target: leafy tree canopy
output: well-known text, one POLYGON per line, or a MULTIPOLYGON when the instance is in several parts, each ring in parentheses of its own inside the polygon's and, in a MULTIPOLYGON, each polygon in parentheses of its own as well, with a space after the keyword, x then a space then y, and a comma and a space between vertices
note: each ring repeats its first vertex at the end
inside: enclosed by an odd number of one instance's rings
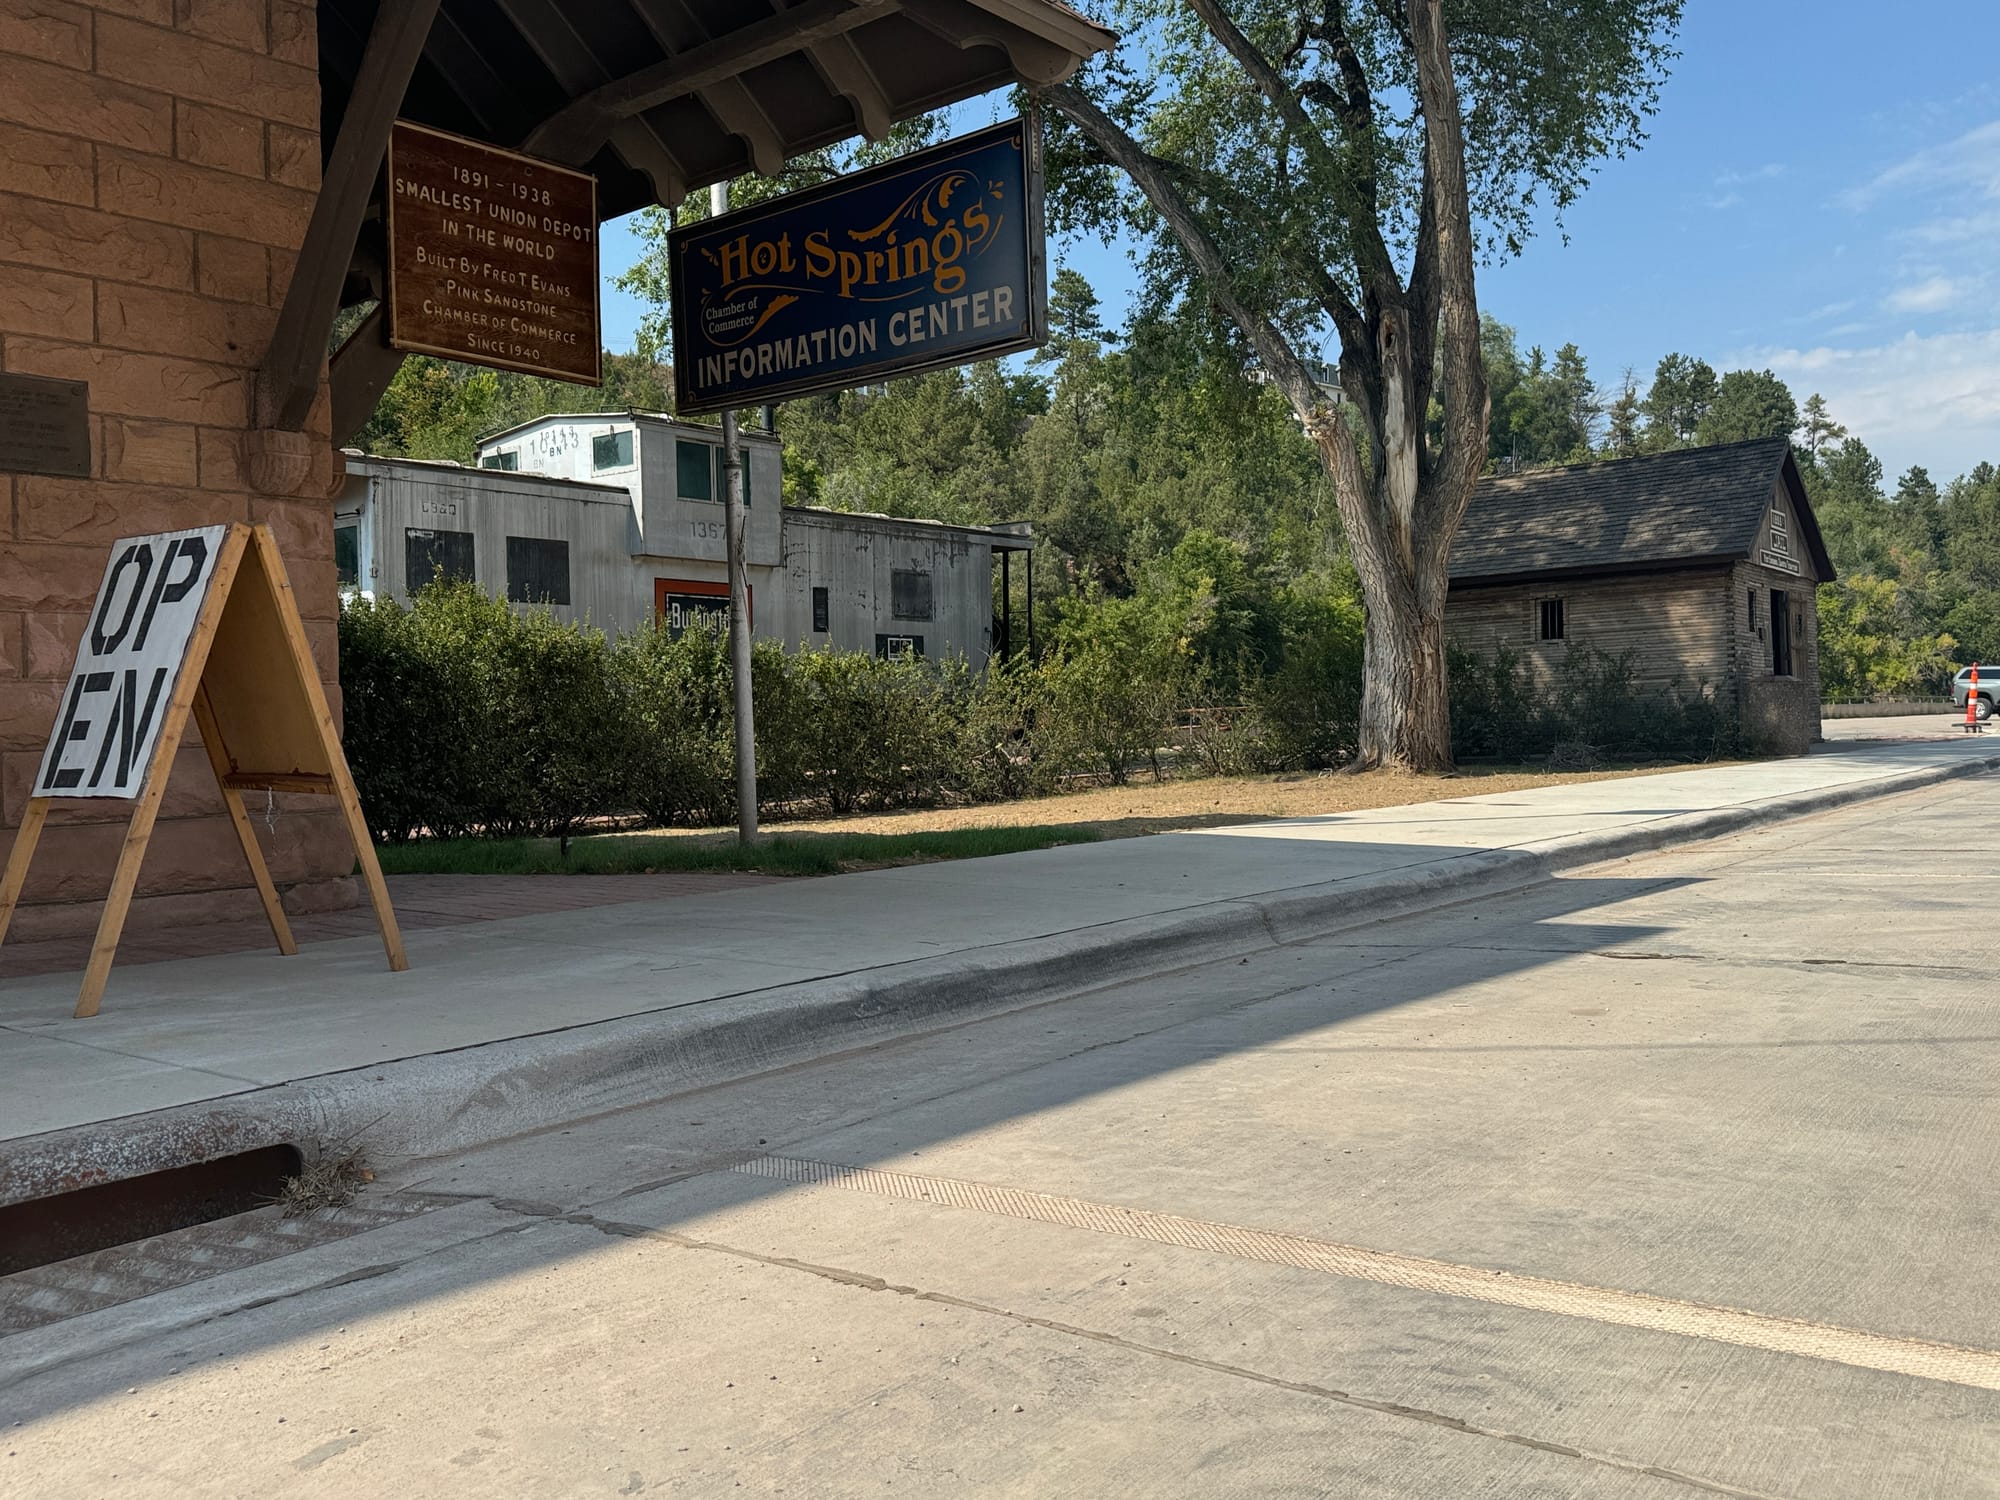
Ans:
POLYGON ((1798 407, 1789 389, 1771 370, 1759 371, 1730 371, 1720 379, 1709 407, 1696 425, 1696 441, 1703 444, 1717 444, 1779 436, 1790 438, 1799 425, 1798 407))

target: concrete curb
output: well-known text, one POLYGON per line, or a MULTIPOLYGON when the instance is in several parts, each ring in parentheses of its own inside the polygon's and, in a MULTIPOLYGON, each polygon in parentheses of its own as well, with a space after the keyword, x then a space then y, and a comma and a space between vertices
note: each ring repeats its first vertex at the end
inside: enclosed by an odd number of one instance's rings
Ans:
POLYGON ((1830 788, 1501 849, 1458 854, 1385 878, 1358 877, 1084 928, 1029 941, 712 999, 597 1023, 310 1078, 230 1097, 0 1143, 0 1206, 285 1141, 310 1149, 360 1139, 378 1161, 443 1154, 978 1017, 1025 1004, 1528 886, 1563 870, 1637 855, 1984 773, 2000 764, 1996 753, 1830 788))

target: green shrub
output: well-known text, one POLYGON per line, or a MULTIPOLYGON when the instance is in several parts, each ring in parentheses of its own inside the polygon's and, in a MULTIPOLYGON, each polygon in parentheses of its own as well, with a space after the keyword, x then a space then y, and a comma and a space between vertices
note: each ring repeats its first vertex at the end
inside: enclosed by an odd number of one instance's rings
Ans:
POLYGON ((562 836, 617 802, 626 771, 631 726, 601 633, 556 621, 546 610, 519 613, 470 584, 434 584, 421 591, 411 606, 358 601, 345 607, 339 625, 348 756, 377 835, 394 843, 423 830, 442 837, 481 833, 562 836))
POLYGON ((416 627, 409 611, 392 602, 356 601, 343 608, 338 627, 345 751, 376 838, 393 844, 455 820, 440 817, 440 799, 449 797, 458 767, 473 749, 475 738, 469 717, 454 711, 458 689, 449 663, 416 650, 416 627))
MULTIPOLYGON (((1050 792, 1078 774, 1123 784, 1138 769, 1216 774, 1339 766, 1355 753, 1361 680, 1362 620, 1351 592, 1325 585, 1291 590, 1271 600, 1275 647, 1250 628, 1266 615, 1246 606, 1213 631, 1224 589, 1209 587, 1211 566, 1164 607, 1159 598, 1073 600, 1061 611, 1047 660, 996 662, 979 674, 962 661, 885 660, 830 648, 789 653, 766 641, 753 650, 760 812, 769 818, 990 800, 1050 792), (1200 652, 1184 629, 1195 617, 1207 622, 1200 652), (1227 663, 1217 640, 1243 647, 1227 663)), ((469 584, 426 587, 412 605, 350 603, 339 622, 347 749, 373 828, 388 843, 425 833, 443 837, 565 836, 594 819, 715 827, 735 818, 732 677, 725 634, 694 629, 675 640, 661 624, 607 643, 598 631, 494 600, 469 584)), ((1734 754, 1737 726, 1706 685, 1648 692, 1634 680, 1633 659, 1577 643, 1565 649, 1555 675, 1539 684, 1518 654, 1447 652, 1454 750, 1461 758, 1518 761, 1561 753, 1570 760, 1734 754)), ((1179 560, 1207 565, 1232 554, 1209 547, 1179 560)))
POLYGON ((969 801, 990 801, 1044 794, 1057 789, 1062 772, 1059 763, 1041 749, 1037 731, 1047 717, 1044 674, 1018 657, 1010 661, 994 660, 983 675, 974 675, 961 659, 948 666, 952 679, 951 701, 958 706, 952 789, 969 801))
POLYGON ((1447 648, 1454 753, 1458 758, 1521 761, 1556 754, 1573 759, 1585 748, 1599 756, 1622 759, 1675 757, 1708 758, 1736 753, 1735 722, 1705 683, 1688 690, 1677 681, 1660 690, 1643 689, 1635 679, 1633 652, 1611 655, 1581 642, 1567 647, 1551 680, 1541 687, 1520 655, 1504 648, 1489 656, 1447 648))
POLYGON ((1164 772, 1161 756, 1183 698, 1176 680, 1180 674, 1172 645, 1159 637, 1160 616, 1138 600, 1111 600, 1068 612, 1058 627, 1056 648, 1038 669, 1043 682, 1036 726, 1036 749, 1058 773, 1101 775, 1117 786, 1127 783, 1132 769, 1145 764, 1157 776, 1164 772))
POLYGON ((1462 758, 1516 761, 1526 757, 1541 732, 1532 680, 1518 654, 1503 647, 1489 658, 1448 645, 1445 653, 1454 756, 1462 758))
MULTIPOLYGON (((778 712, 795 716, 795 723, 780 731, 795 748, 801 794, 821 800, 835 814, 939 800, 950 781, 950 762, 956 746, 948 711, 950 694, 937 670, 917 658, 880 660, 863 653, 822 648, 781 658, 793 687, 778 712)), ((765 702, 758 705, 761 738, 765 702)))
POLYGON ((735 815, 732 680, 725 636, 713 631, 693 628, 675 640, 662 621, 620 639, 611 654, 611 669, 629 725, 622 797, 652 825, 711 826, 731 822, 735 815))
POLYGON ((1357 751, 1363 656, 1363 622, 1359 601, 1346 590, 1299 588, 1280 599, 1283 651, 1275 670, 1254 684, 1249 695, 1257 717, 1256 744, 1263 769, 1325 769, 1348 763, 1357 751))

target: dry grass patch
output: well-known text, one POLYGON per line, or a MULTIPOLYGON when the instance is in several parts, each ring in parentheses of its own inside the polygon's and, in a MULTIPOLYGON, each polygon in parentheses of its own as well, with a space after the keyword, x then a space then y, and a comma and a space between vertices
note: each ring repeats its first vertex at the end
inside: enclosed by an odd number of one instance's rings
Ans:
MULTIPOLYGON (((773 832, 900 834, 1024 826, 1085 825, 1105 839, 1242 823, 1261 819, 1313 816, 1501 793, 1689 769, 1680 765, 1580 773, 1539 771, 1467 771, 1451 776, 1425 776, 1393 771, 1354 775, 1319 773, 1183 779, 1118 787, 1102 786, 1052 796, 1008 802, 768 824, 773 832)), ((657 838, 677 831, 648 830, 644 836, 657 838)), ((701 836, 700 831, 684 830, 680 836, 701 836)))
POLYGON ((367 1166, 359 1149, 342 1147, 324 1153, 303 1165, 299 1174, 285 1178, 277 1200, 282 1206, 285 1218, 301 1217, 320 1210, 342 1206, 352 1201, 362 1187, 374 1180, 374 1172, 367 1166))

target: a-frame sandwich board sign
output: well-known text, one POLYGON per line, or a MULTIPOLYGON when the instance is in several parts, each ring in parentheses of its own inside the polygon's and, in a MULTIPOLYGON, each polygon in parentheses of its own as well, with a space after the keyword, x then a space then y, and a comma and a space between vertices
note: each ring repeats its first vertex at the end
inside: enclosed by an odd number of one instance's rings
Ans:
POLYGON ((283 563, 269 526, 238 523, 119 540, 114 544, 0 888, 0 942, 15 910, 52 803, 64 799, 122 799, 135 803, 74 1012, 78 1018, 96 1015, 185 725, 193 717, 279 949, 289 956, 297 949, 240 795, 247 789, 315 793, 335 797, 352 839, 393 971, 408 968, 401 936, 283 563))

